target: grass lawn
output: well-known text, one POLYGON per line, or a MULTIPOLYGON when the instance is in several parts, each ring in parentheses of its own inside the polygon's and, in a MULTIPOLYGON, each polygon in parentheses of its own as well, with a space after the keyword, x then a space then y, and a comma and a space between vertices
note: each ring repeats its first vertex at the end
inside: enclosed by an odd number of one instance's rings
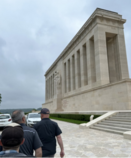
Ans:
POLYGON ((63 118, 51 117, 49 118, 52 119, 62 121, 76 124, 87 123, 87 121, 83 121, 70 119, 63 118))

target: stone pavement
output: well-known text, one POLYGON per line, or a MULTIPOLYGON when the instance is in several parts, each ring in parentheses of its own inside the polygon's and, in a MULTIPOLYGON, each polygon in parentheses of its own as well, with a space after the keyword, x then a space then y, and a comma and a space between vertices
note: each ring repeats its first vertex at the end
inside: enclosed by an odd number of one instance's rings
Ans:
MULTIPOLYGON (((62 133, 62 138, 64 143, 65 153, 65 158, 68 158, 73 157, 71 158, 80 157, 104 157, 106 158, 111 157, 131 157, 131 140, 128 140, 124 139, 122 135, 115 134, 109 133, 102 131, 95 130, 91 129, 79 129, 79 126, 75 124, 59 121, 53 120, 57 122, 59 126, 62 130, 63 134, 62 133)), ((57 145, 57 152, 54 158, 59 157, 60 150, 59 145, 57 145)))
MULTIPOLYGON (((91 129, 79 129, 79 126, 75 124, 59 121, 53 120, 58 123, 59 126, 62 130, 62 138, 64 143, 65 153, 65 158, 73 158, 78 157, 76 158, 84 157, 88 158, 89 157, 94 157, 92 158, 101 157, 107 158, 112 157, 126 157, 131 158, 131 140, 128 140, 124 139, 122 135, 115 134, 109 133, 102 131, 95 130, 91 129)), ((57 147, 57 152, 55 156, 55 158, 60 158, 59 153, 60 153, 60 149, 58 144, 57 147)))

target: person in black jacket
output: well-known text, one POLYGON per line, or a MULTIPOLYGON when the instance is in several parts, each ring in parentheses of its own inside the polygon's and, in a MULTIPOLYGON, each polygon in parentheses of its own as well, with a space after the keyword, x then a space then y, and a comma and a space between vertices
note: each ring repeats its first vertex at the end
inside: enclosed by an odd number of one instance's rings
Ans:
POLYGON ((34 125, 35 130, 37 131, 39 136, 41 140, 43 145, 42 148, 42 157, 51 157, 53 158, 55 156, 56 150, 56 138, 57 140, 57 141, 59 145, 61 150, 60 151, 60 157, 64 157, 65 153, 64 152, 64 148, 62 139, 61 134, 62 132, 57 123, 49 119, 49 115, 50 113, 49 109, 45 108, 43 108, 40 113, 41 115, 41 121, 34 125))
POLYGON ((25 154, 21 153, 19 153, 20 144, 21 145, 23 144, 25 139, 24 138, 24 133, 22 128, 19 124, 13 123, 12 123, 10 124, 4 128, 4 129, 1 136, 0 144, 3 148, 3 151, 0 152, 0 157, 22 157, 26 156, 25 154))

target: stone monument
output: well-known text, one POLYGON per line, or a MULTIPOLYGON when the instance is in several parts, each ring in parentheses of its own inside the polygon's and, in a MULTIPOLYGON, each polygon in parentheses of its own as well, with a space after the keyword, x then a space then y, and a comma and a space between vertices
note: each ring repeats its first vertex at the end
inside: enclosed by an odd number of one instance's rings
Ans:
POLYGON ((41 106, 49 108, 51 112, 60 111, 94 111, 127 110, 131 110, 131 80, 129 77, 124 36, 123 25, 126 21, 121 15, 115 12, 97 8, 74 37, 63 51, 55 61, 45 73, 46 83, 46 89, 45 103, 41 106))

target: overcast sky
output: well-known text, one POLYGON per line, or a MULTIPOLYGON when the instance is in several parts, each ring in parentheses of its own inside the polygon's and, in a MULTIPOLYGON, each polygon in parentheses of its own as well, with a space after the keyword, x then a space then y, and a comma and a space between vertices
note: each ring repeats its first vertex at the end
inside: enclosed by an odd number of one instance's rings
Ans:
POLYGON ((0 108, 2 109, 9 108, 36 108, 41 107, 41 105, 45 100, 45 80, 44 75, 46 71, 62 51, 85 22, 97 7, 117 12, 122 15, 124 19, 128 19, 125 25, 125 37, 127 54, 129 71, 131 77, 131 13, 131 0, 0 0, 0 92, 2 95, 2 102, 0 108))

